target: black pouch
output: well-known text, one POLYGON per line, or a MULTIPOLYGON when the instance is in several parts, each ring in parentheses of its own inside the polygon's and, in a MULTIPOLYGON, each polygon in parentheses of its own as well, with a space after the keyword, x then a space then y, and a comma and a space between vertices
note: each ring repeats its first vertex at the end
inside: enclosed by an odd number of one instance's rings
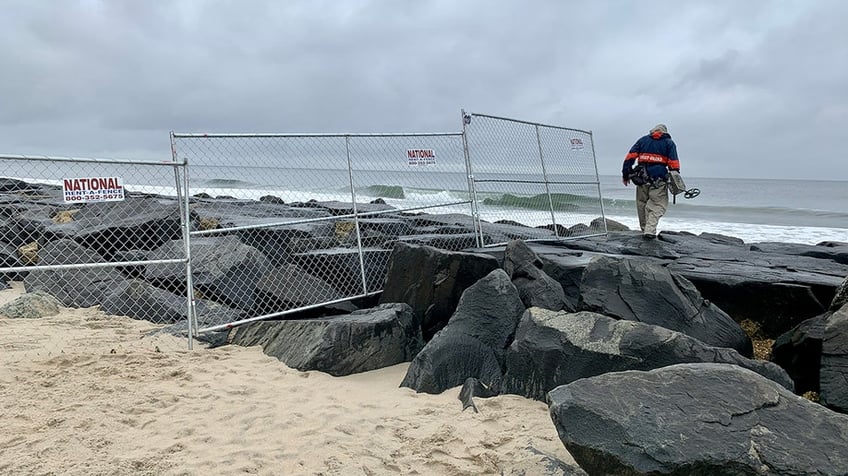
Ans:
POLYGON ((646 166, 642 164, 637 164, 631 171, 629 175, 629 179, 633 184, 638 186, 648 184, 652 182, 651 178, 647 172, 646 166))

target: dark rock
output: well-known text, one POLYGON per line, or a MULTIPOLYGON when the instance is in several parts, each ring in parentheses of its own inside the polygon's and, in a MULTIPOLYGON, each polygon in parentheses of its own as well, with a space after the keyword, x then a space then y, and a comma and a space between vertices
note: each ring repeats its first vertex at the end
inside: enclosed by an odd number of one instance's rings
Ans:
POLYGON ((497 220, 492 223, 497 224, 499 224, 515 226, 520 227, 527 227, 527 225, 525 225, 519 222, 513 220, 509 220, 503 219, 501 220, 497 220))
MULTIPOLYGON (((331 215, 335 216, 352 215, 354 211, 352 202, 326 201, 317 201, 317 207, 325 209, 330 212, 331 215)), ((396 208, 384 203, 356 203, 356 209, 357 213, 366 213, 393 210, 396 208)))
POLYGON ((825 322, 822 340, 822 346, 820 380, 820 399, 821 403, 839 412, 848 413, 848 307, 843 306, 840 310, 828 317, 825 322))
MULTIPOLYGON (((193 287, 207 298, 244 310, 251 310, 256 303, 257 283, 271 268, 270 262, 264 255, 254 248, 244 244, 234 236, 192 238, 191 242, 193 287)), ((146 266, 144 276, 147 281, 181 294, 185 291, 185 268, 182 263, 161 265, 153 264, 146 266)), ((184 244, 180 239, 166 243, 152 253, 161 259, 177 259, 185 255, 184 244)))
POLYGON ((477 240, 477 235, 471 232, 466 233, 452 234, 419 234, 400 236, 396 240, 391 243, 387 243, 387 246, 394 246, 394 243, 402 243, 410 245, 428 246, 434 248, 451 251, 462 250, 476 246, 477 240))
MULTIPOLYGON (((195 299, 196 320, 194 330, 197 331, 219 326, 226 326, 224 330, 214 331, 206 331, 192 336, 199 341, 216 347, 226 345, 230 324, 246 317, 242 311, 226 307, 212 301, 195 299)), ((150 333, 152 335, 163 333, 188 338, 188 323, 184 315, 172 324, 163 327, 150 333)), ((185 309, 186 305, 185 298, 171 294, 164 294, 156 293, 155 296, 162 299, 157 306, 164 306, 168 308, 167 312, 176 314, 180 308, 185 309)))
POLYGON ((62 206, 29 201, 21 198, 5 201, 0 196, 0 240, 16 248, 32 242, 44 242, 44 229, 56 224, 52 218, 62 206))
POLYGON ((438 332, 413 360, 401 385, 420 392, 437 393, 461 384, 469 377, 477 377, 483 384, 495 389, 499 387, 506 349, 513 338, 518 321, 524 309, 516 289, 502 269, 496 269, 464 291, 455 312, 445 328, 438 332))
POLYGON ((843 281, 837 288, 833 299, 829 307, 829 311, 835 312, 845 305, 848 301, 848 276, 843 281))
POLYGON ((588 235, 594 232, 588 225, 580 223, 568 227, 565 235, 561 235, 559 236, 574 237, 588 235))
POLYGON ((604 219, 600 217, 594 219, 590 222, 589 227, 592 232, 602 232, 605 230, 604 223, 606 223, 606 231, 610 232, 629 231, 629 227, 619 222, 612 220, 608 218, 604 219))
POLYGON ((586 266, 580 288, 582 303, 580 309, 592 311, 620 319, 632 320, 655 325, 681 332, 712 346, 733 348, 745 356, 751 357, 753 351, 751 340, 733 319, 713 304, 704 300, 693 284, 683 277, 671 273, 665 268, 637 259, 618 259, 610 257, 601 257, 593 260, 586 266))
POLYGON ((257 282, 257 309, 259 313, 265 314, 275 312, 338 300, 344 297, 337 289, 325 281, 312 275, 295 265, 287 265, 283 267, 271 269, 257 282))
POLYGON ((0 192, 4 193, 26 191, 35 188, 35 185, 30 184, 24 181, 12 178, 0 177, 0 192))
POLYGON ((741 246, 745 246, 745 242, 741 239, 735 237, 714 233, 703 232, 697 236, 711 243, 723 245, 741 246))
POLYGON ((575 310, 570 301, 566 299, 562 286, 555 280, 542 271, 543 263, 538 257, 523 241, 513 240, 506 245, 504 261, 504 269, 511 278, 513 283, 519 291, 519 295, 526 308, 535 306, 555 311, 563 309, 575 310))
POLYGON ((552 224, 541 225, 535 228, 539 229, 546 230, 550 231, 552 236, 561 237, 566 237, 571 235, 569 229, 561 224, 556 224, 556 226, 552 224))
POLYGON ((379 291, 383 286, 386 276, 386 267, 391 255, 391 250, 375 248, 362 248, 362 262, 357 248, 347 248, 337 247, 330 249, 318 249, 292 256, 293 260, 300 268, 332 285, 340 293, 346 296, 352 296, 379 291), (363 264, 365 274, 364 278, 367 289, 363 289, 363 264))
MULTIPOLYGON (((42 291, 54 296, 66 307, 89 307, 99 304, 120 285, 127 280, 120 272, 113 268, 90 268, 47 270, 35 268, 24 277, 23 281, 26 292, 42 291)), ((93 264, 107 262, 101 255, 69 239, 62 239, 46 243, 39 251, 39 265, 93 264)))
POLYGON ((4 242, 0 242, 0 267, 15 267, 20 266, 17 250, 16 248, 4 242))
POLYGON ((513 240, 506 244, 503 262, 503 270, 512 278, 519 276, 527 276, 531 268, 542 269, 543 263, 538 256, 524 241, 518 240, 513 240))
POLYGON ((86 203, 74 217, 72 222, 47 226, 43 232, 47 235, 62 238, 71 238, 90 248, 108 260, 118 251, 138 249, 143 250, 152 250, 170 240, 181 239, 182 232, 179 202, 174 199, 163 199, 152 197, 130 197, 123 201, 86 203))
MULTIPOLYGON (((143 279, 145 269, 148 264, 144 262, 153 259, 161 259, 157 256, 151 259, 151 251, 139 250, 128 250, 116 252, 113 257, 115 262, 135 262, 136 264, 121 266, 117 266, 116 269, 122 272, 126 277, 134 279, 143 279)), ((183 278, 185 274, 183 271, 183 278)))
POLYGON ((426 351, 418 352, 399 386, 411 388, 418 392, 437 394, 461 384, 469 377, 474 377, 486 384, 487 387, 499 390, 503 374, 500 363, 492 349, 473 337, 457 334, 448 334, 438 338, 434 337, 425 347, 426 351))
MULTIPOLYGON (((750 246, 738 245, 738 239, 712 234, 697 236, 683 232, 662 232, 657 240, 644 242, 636 232, 612 232, 606 237, 594 237, 549 243, 540 250, 534 242, 531 246, 544 262, 549 254, 565 248, 594 254, 615 255, 636 255, 655 258, 666 264, 670 271, 682 275, 694 283, 704 297, 732 316, 738 322, 749 319, 759 324, 767 335, 774 338, 806 319, 822 314, 834 295, 834 291, 848 273, 848 266, 839 262, 839 247, 816 246, 782 247, 753 244, 759 251, 751 251, 750 246)), ((546 267, 545 271, 556 279, 556 273, 546 267)), ((560 281, 567 295, 569 290, 566 284, 560 281)))
POLYGON ((336 376, 342 376, 386 367, 411 360, 423 344, 419 326, 410 307, 404 304, 386 304, 376 308, 358 311, 351 314, 324 318, 292 321, 268 321, 251 323, 232 329, 229 340, 233 344, 246 346, 261 345, 265 354, 275 357, 290 367, 303 371, 317 370, 336 376))
MULTIPOLYGON (((135 279, 131 279, 117 285, 102 299, 101 309, 108 314, 125 316, 135 319, 145 320, 159 324, 170 324, 181 321, 185 321, 187 313, 187 298, 153 286, 147 282, 135 279)), ((241 312, 203 300, 197 300, 195 304, 198 321, 206 325, 216 325, 235 321, 241 317, 241 312)))
MULTIPOLYGON (((822 314, 833 297, 835 288, 844 276, 848 274, 848 266, 833 259, 826 259, 825 254, 817 253, 815 258, 807 252, 795 250, 795 254, 788 254, 792 247, 780 247, 754 244, 750 247, 756 251, 746 251, 743 247, 729 246, 721 253, 702 246, 701 255, 691 253, 669 265, 669 269, 684 276, 695 284, 704 296, 739 321, 749 319, 759 324, 766 334, 775 337, 787 331, 804 320, 822 314), (777 251, 787 251, 783 255, 777 251)), ((693 244, 692 238, 687 238, 676 246, 693 244)), ((829 250, 824 247, 811 247, 820 250, 829 250)))
POLYGON ((754 371, 791 390, 794 384, 785 371, 775 364, 748 359, 731 349, 708 346, 689 336, 660 327, 632 321, 620 321, 598 314, 588 312, 570 313, 549 311, 533 307, 525 312, 507 354, 503 391, 543 401, 547 393, 556 387, 580 379, 623 370, 648 370, 681 363, 709 362, 734 364, 754 371))
POLYGON ((407 221, 396 218, 376 217, 359 218, 359 223, 360 229, 364 237, 372 236, 397 237, 413 233, 412 225, 407 221))
MULTIPOLYGON (((528 227, 520 224, 480 222, 484 244, 505 243, 512 240, 548 239, 554 236, 552 232, 546 229, 528 227)), ((413 223, 416 228, 416 234, 422 234, 422 227, 439 226, 446 231, 451 228, 451 234, 467 233, 471 234, 475 233, 475 227, 471 216, 459 214, 423 214, 414 216, 413 223)), ((473 242, 465 247, 475 246, 473 242)))
POLYGON ((802 394, 809 392, 820 392, 819 379, 821 361, 822 341, 824 330, 824 326, 827 315, 822 315, 804 321, 777 338, 772 347, 771 361, 785 369, 794 382, 796 394, 802 394))
POLYGON ((288 262, 291 255, 296 252, 305 252, 315 248, 292 250, 292 244, 299 240, 311 240, 319 247, 334 247, 333 241, 321 245, 321 240, 334 240, 334 224, 330 221, 303 221, 331 217, 330 213, 322 209, 314 209, 282 204, 271 201, 258 202, 252 200, 228 202, 213 200, 198 200, 193 205, 193 211, 197 214, 198 219, 214 229, 238 227, 237 236, 247 245, 255 248, 267 256, 276 267, 288 262))
POLYGON ((734 365, 720 364, 680 364, 646 372, 637 371, 617 372, 580 380, 557 388, 549 393, 551 415, 561 440, 579 465, 590 474, 753 475, 848 474, 848 452, 844 449, 848 436, 848 419, 800 397, 753 372, 734 365))
POLYGON ((461 389, 458 397, 462 404, 462 409, 463 411, 469 407, 473 409, 475 413, 479 412, 473 400, 473 397, 486 398, 497 396, 498 392, 485 385, 477 379, 470 376, 464 383, 461 389))
POLYGON ((463 291, 498 267, 498 261, 490 256, 478 254, 443 251, 432 247, 412 245, 397 243, 389 260, 384 289, 380 299, 381 303, 400 302, 409 303, 421 324, 425 340, 429 340, 436 332, 445 326, 456 308, 463 291))
POLYGON ((824 241, 816 244, 816 246, 828 247, 832 248, 835 247, 848 247, 848 242, 832 241, 824 241))
POLYGON ((262 202, 269 203, 281 205, 285 205, 285 201, 281 198, 276 196, 270 195, 266 195, 261 197, 260 196, 259 201, 262 202))
POLYGON ((750 250, 759 252, 790 256, 800 256, 817 258, 831 260, 837 263, 848 264, 848 246, 827 246, 811 245, 796 243, 772 242, 761 242, 750 245, 750 250))
POLYGON ((543 270, 549 276, 560 284, 563 290, 567 304, 563 309, 577 309, 580 304, 580 286, 585 268, 594 256, 577 251, 560 250, 559 252, 546 254, 540 256, 541 261, 544 263, 543 270))
POLYGON ((264 254, 274 266, 283 266, 294 260, 297 254, 306 253, 317 249, 332 248, 338 245, 338 241, 333 234, 333 224, 329 222, 310 222, 283 226, 244 229, 237 232, 238 237, 247 245, 255 248, 264 254))

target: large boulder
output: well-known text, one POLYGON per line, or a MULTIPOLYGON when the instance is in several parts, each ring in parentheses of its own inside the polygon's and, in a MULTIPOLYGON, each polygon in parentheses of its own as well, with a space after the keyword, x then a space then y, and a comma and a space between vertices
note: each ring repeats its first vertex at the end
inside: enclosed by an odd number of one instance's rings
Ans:
MULTIPOLYGON (((102 303, 105 298, 127 280, 116 268, 104 267, 87 267, 83 268, 51 270, 33 269, 22 279, 27 292, 42 291, 55 297, 66 307, 89 307, 102 303)), ((46 243, 39 251, 39 265, 93 264, 104 263, 105 259, 100 254, 69 239, 62 239, 46 243)))
POLYGON ((1 306, 0 307, 0 314, 9 318, 23 318, 28 319, 45 317, 55 315, 60 312, 59 307, 61 304, 56 298, 42 291, 37 291, 30 293, 25 293, 14 300, 1 306))
POLYGON ((526 307, 539 307, 555 311, 566 309, 571 311, 576 310, 566 297, 561 285, 542 270, 543 264, 534 251, 528 247, 524 241, 514 240, 506 244, 503 268, 510 277, 518 290, 520 298, 526 307))
POLYGON ((386 275, 386 266, 391 254, 391 250, 376 248, 362 248, 361 253, 357 248, 336 247, 328 249, 318 249, 296 254, 291 258, 296 265, 310 274, 330 283, 340 293, 347 296, 359 295, 379 291, 383 286, 386 275))
POLYGON ((290 264, 269 270, 257 283, 257 293, 258 313, 270 313, 338 300, 344 297, 336 288, 325 281, 308 273, 296 265, 290 264))
POLYGON ((712 302, 738 322, 748 319, 758 324, 769 337, 776 337, 806 319, 822 314, 834 297, 834 291, 848 274, 848 247, 843 244, 798 245, 792 244, 757 244, 747 245, 739 239, 712 234, 695 235, 684 232, 662 232, 656 240, 646 242, 633 232, 611 232, 606 236, 564 241, 542 245, 533 242, 532 247, 545 263, 545 271, 561 283, 567 295, 571 295, 573 278, 560 279, 560 271, 550 268, 554 266, 576 267, 586 257, 594 255, 636 255, 662 263, 672 272, 683 276, 692 282, 706 299, 712 302), (564 253, 564 249, 581 252, 576 260, 571 255, 564 253))
MULTIPOLYGON (((253 309, 256 299, 258 281, 272 268, 267 257, 254 248, 243 243, 236 236, 191 238, 192 276, 194 288, 207 298, 229 306, 248 311, 253 309)), ((158 264, 145 265, 144 276, 145 280, 164 288, 183 292, 185 280, 185 266, 180 263, 162 265, 158 264)), ((150 255, 164 259, 178 259, 185 256, 183 240, 174 240, 164 244, 150 255)))
POLYGON ((384 290, 380 298, 380 303, 402 302, 410 305, 421 324, 425 340, 429 340, 439 330, 445 326, 456 308, 463 291, 500 266, 494 257, 480 254, 446 251, 427 246, 412 245, 398 242, 395 246, 388 263, 388 267, 384 290))
POLYGON ((467 378, 474 377, 491 388, 498 388, 501 380, 505 352, 513 337, 520 317, 524 309, 517 290, 503 270, 496 269, 469 288, 463 293, 456 310, 446 327, 437 333, 412 362, 401 385, 420 392, 439 393, 449 388, 463 384, 467 378))
POLYGON ((70 222, 52 225, 45 228, 45 235, 61 238, 72 238, 97 252, 109 260, 116 251, 137 249, 152 250, 168 241, 181 238, 182 234, 180 206, 177 200, 148 196, 130 196, 123 201, 86 203, 70 222))
POLYGON ((840 412, 848 413, 848 306, 842 306, 839 311, 829 316, 825 322, 822 338, 820 380, 820 391, 821 403, 840 412))
POLYGON ((675 364, 705 362, 734 364, 754 371, 791 390, 794 384, 785 371, 775 364, 746 358, 732 349, 709 346, 687 335, 660 327, 633 321, 617 320, 590 312, 566 313, 533 308, 525 311, 507 355, 503 391, 543 401, 548 392, 556 387, 583 378, 624 370, 649 370, 675 364))
MULTIPOLYGON (((157 288, 147 282, 136 279, 129 279, 115 286, 108 295, 104 296, 101 303, 101 309, 108 314, 126 316, 135 319, 145 320, 159 324, 170 324, 186 320, 187 312, 187 297, 157 288)), ((208 325, 216 325, 234 321, 242 317, 243 312, 200 299, 194 301, 198 321, 208 325)))
POLYGON ((395 303, 357 311, 350 314, 314 319, 255 322, 234 328, 230 333, 229 343, 246 346, 261 345, 265 354, 275 357, 290 367, 304 371, 314 370, 328 373, 335 376, 342 376, 372 370, 410 361, 423 346, 419 324, 408 305, 395 303))
POLYGON ((638 258, 622 259, 611 257, 601 257, 593 260, 586 266, 580 286, 582 304, 580 308, 620 319, 632 320, 660 326, 686 334, 712 346, 733 348, 745 356, 751 357, 753 350, 751 340, 734 320, 720 309, 704 299, 691 282, 681 276, 669 272, 666 268, 638 258))
POLYGON ((820 391, 820 374, 822 343, 827 313, 804 321, 785 333, 779 336, 772 345, 771 361, 785 369, 794 382, 796 394, 801 394, 820 391))
POLYGON ((663 475, 753 475, 848 474, 848 452, 845 447, 848 436, 848 418, 798 396, 758 374, 734 365, 720 364, 679 364, 646 372, 630 371, 607 374, 577 381, 557 388, 549 393, 550 412, 560 438, 577 463, 590 474, 663 475))

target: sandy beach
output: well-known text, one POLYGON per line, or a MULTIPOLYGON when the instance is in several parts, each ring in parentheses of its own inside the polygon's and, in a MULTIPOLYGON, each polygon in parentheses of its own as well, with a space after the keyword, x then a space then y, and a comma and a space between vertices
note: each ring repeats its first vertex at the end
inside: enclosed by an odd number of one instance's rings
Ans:
MULTIPOLYGON (((198 345, 189 353, 183 340, 167 336, 146 337, 156 326, 148 322, 106 315, 97 308, 60 310, 59 315, 35 319, 12 319, 0 316, 0 417, 0 474, 69 475, 317 474, 360 475, 395 474, 498 474, 518 461, 533 457, 532 447, 574 465, 557 436, 545 404, 515 396, 475 400, 481 413, 462 412, 457 387, 438 395, 419 394, 399 386, 408 364, 341 378, 317 372, 299 372, 262 353, 260 349, 229 346, 211 349, 198 345)), ((17 298, 24 290, 17 282, 11 290, 0 291, 0 305, 17 298)))

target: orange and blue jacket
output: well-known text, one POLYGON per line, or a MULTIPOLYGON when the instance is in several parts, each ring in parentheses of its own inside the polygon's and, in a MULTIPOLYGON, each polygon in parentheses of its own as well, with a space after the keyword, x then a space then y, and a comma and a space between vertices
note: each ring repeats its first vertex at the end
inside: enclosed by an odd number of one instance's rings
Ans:
POLYGON ((635 143, 626 156, 623 165, 622 174, 625 179, 629 178, 630 172, 635 163, 645 164, 648 173, 651 178, 665 178, 670 170, 680 171, 680 166, 677 154, 676 145, 668 133, 655 132, 655 133, 643 136, 635 143))

